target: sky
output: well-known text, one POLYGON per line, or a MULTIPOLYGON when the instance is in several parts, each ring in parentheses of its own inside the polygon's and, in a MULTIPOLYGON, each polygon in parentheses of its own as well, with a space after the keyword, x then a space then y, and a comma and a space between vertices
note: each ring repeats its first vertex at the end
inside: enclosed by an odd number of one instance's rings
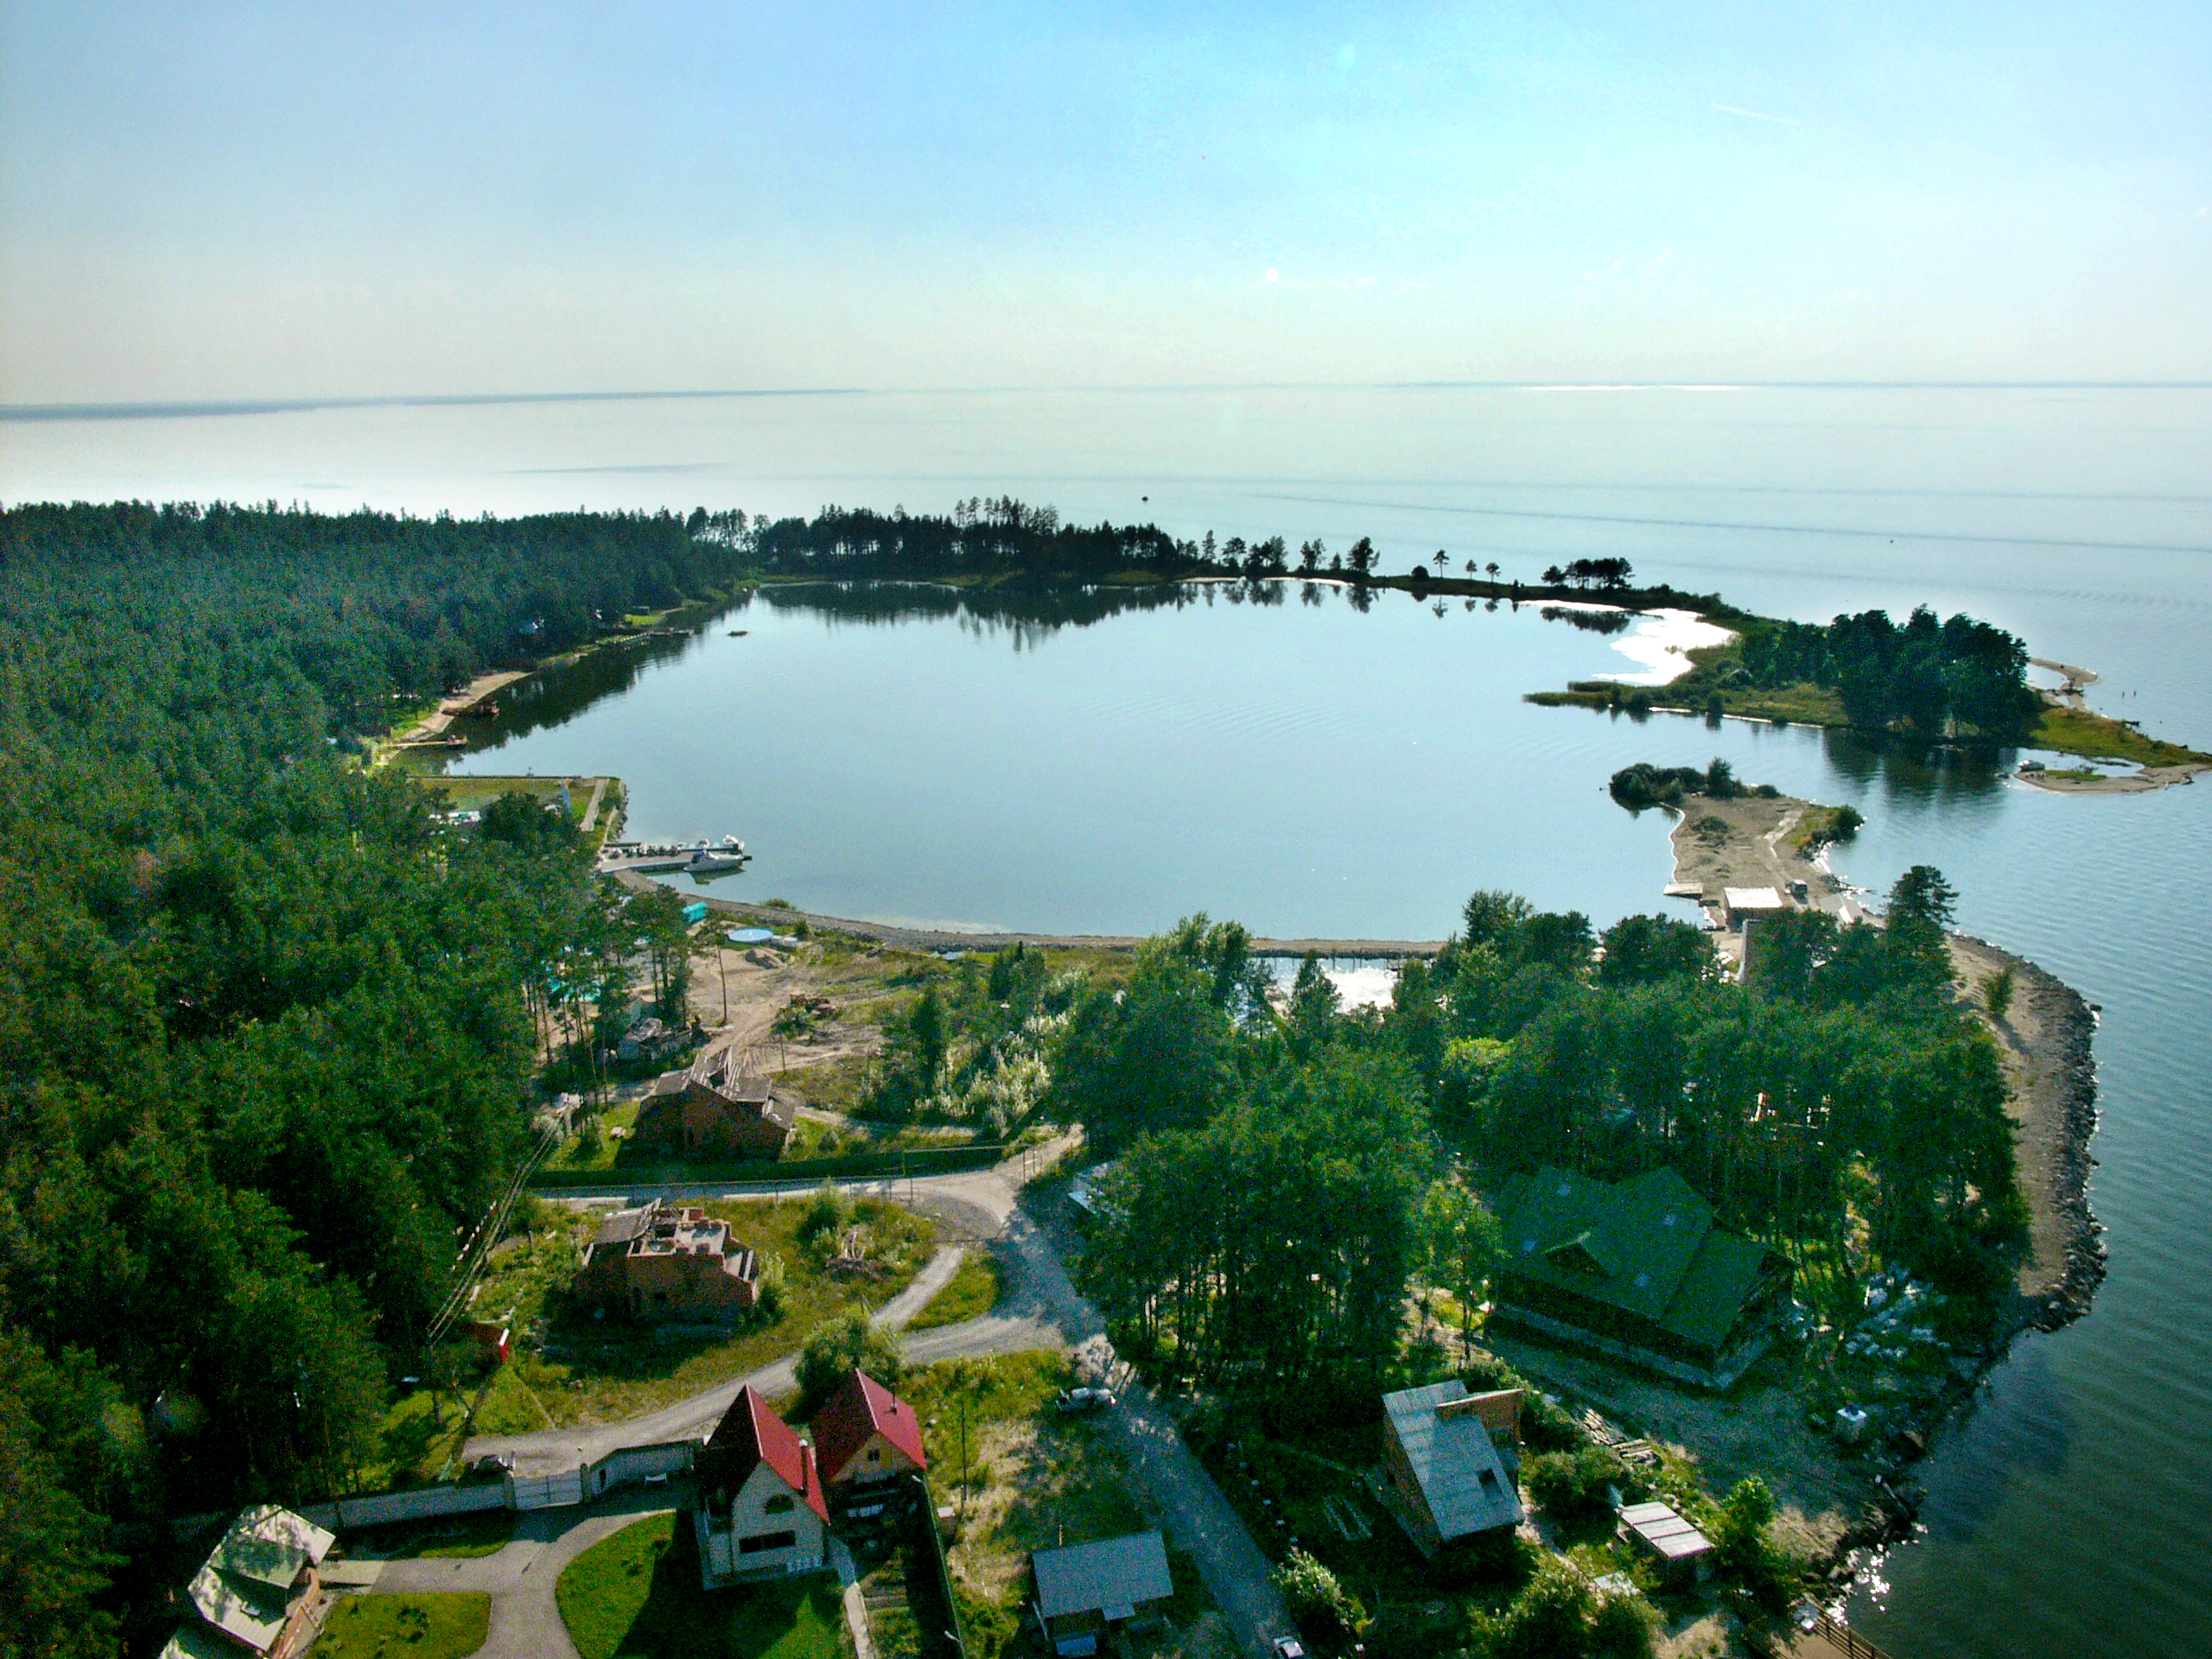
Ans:
POLYGON ((2212 6, 2159 4, 1209 5, 488 5, 0 3, 0 404, 751 388, 1095 387, 1480 380, 2212 380, 2212 6))

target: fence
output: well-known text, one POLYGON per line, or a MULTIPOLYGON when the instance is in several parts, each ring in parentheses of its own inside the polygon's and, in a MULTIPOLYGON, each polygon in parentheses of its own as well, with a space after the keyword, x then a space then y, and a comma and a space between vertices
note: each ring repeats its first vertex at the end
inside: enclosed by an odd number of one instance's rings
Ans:
POLYGON ((597 1170, 540 1169, 531 1178, 532 1190, 545 1191, 593 1188, 623 1190, 665 1185, 741 1185, 747 1186, 806 1186, 828 1179, 844 1180, 955 1173, 989 1167, 1008 1156, 1012 1149, 998 1142, 949 1147, 916 1149, 770 1163, 758 1160, 710 1163, 638 1163, 597 1170))
POLYGON ((398 1522, 418 1521, 507 1507, 510 1502, 505 1481, 439 1485, 410 1491, 346 1497, 330 1503, 302 1507, 298 1512, 314 1523, 331 1529, 367 1528, 398 1522))
POLYGON ((579 1504, 627 1484, 689 1471, 701 1442, 686 1440, 620 1448, 573 1471, 540 1476, 506 1476, 503 1480, 439 1484, 409 1491, 349 1497, 329 1503, 297 1507, 296 1512, 318 1525, 333 1529, 368 1528, 505 1508, 519 1512, 579 1504))
POLYGON ((935 1501, 925 1477, 918 1474, 910 1477, 912 1513, 908 1522, 920 1534, 915 1541, 925 1572, 908 1574, 908 1603, 920 1637, 924 1659, 966 1659, 965 1645, 938 1521, 935 1501))

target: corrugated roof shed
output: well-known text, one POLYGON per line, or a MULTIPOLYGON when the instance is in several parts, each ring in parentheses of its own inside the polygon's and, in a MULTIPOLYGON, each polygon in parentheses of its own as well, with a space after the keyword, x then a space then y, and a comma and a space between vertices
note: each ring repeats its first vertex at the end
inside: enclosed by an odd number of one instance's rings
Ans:
POLYGON ((1710 1551, 1714 1546, 1700 1530, 1665 1503, 1651 1502, 1626 1505, 1620 1511, 1620 1520, 1646 1545, 1669 1562, 1688 1560, 1710 1551))
POLYGON ((1169 1599, 1173 1592, 1161 1534, 1153 1531, 1106 1541, 1032 1553, 1039 1607, 1047 1619, 1096 1611, 1111 1621, 1129 1618, 1137 1604, 1169 1599))
POLYGON ((1444 1541, 1519 1523, 1522 1514, 1515 1482, 1506 1470, 1482 1410, 1460 1382, 1455 1379, 1383 1396, 1385 1413, 1444 1541))

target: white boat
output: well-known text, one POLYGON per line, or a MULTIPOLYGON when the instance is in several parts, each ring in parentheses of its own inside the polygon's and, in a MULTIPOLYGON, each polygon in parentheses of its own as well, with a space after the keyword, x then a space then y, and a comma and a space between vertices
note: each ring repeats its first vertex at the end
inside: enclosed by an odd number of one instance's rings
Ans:
POLYGON ((746 862, 741 849, 713 849, 702 843, 694 849, 683 868, 688 874, 714 873, 738 869, 746 862))

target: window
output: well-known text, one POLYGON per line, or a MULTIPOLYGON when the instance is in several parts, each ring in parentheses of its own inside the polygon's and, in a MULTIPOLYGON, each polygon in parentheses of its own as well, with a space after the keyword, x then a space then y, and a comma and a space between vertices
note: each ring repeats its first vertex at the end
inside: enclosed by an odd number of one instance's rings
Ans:
POLYGON ((867 1461, 871 1464, 879 1464, 881 1460, 881 1454, 880 1449, 870 1449, 868 1453, 867 1461))
POLYGON ((767 1498, 764 1505, 765 1513, 772 1515, 788 1513, 794 1508, 794 1500, 790 1495, 778 1495, 767 1498))
POLYGON ((796 1543, 796 1532, 788 1530, 750 1535, 740 1540, 739 1549, 742 1555, 792 1548, 796 1543))

